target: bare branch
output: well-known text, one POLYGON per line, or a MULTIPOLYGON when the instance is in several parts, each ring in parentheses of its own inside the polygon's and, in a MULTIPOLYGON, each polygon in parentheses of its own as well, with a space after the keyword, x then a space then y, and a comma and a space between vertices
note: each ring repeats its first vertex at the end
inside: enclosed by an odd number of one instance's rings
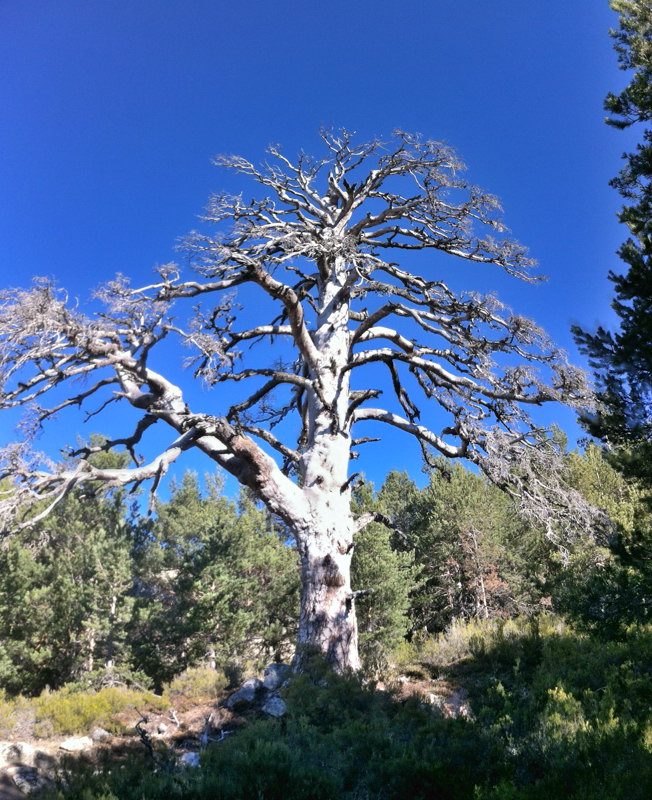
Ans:
POLYGON ((453 458, 459 458, 467 455, 467 449, 464 445, 458 446, 449 445, 441 438, 424 426, 414 423, 386 410, 377 408, 365 408, 354 411, 353 418, 354 422, 371 420, 385 423, 401 430, 430 445, 443 455, 453 458))
POLYGON ((185 276, 175 263, 162 266, 153 282, 134 289, 122 275, 96 291, 104 310, 89 317, 47 280, 38 280, 32 289, 0 292, 0 410, 37 403, 25 430, 32 436, 56 414, 84 406, 85 417, 99 422, 105 411, 127 405, 138 417, 127 435, 74 452, 78 467, 50 465, 52 484, 40 472, 21 471, 15 457, 6 471, 31 488, 29 496, 49 503, 80 481, 156 481, 185 447, 196 447, 246 485, 296 530, 307 531, 322 512, 315 511, 316 498, 347 485, 352 448, 376 437, 351 438, 351 426, 367 421, 383 422, 416 438, 426 455, 430 448, 450 458, 465 457, 494 473, 496 429, 515 451, 541 446, 525 408, 552 401, 581 406, 589 399, 585 381, 535 324, 508 311, 495 297, 453 292, 443 281, 425 278, 386 258, 406 250, 438 251, 452 258, 492 265, 525 281, 533 281, 532 264, 523 247, 507 237, 497 200, 466 181, 463 166, 449 147, 399 130, 390 141, 357 142, 354 134, 322 130, 325 158, 287 157, 277 145, 269 149, 269 161, 259 166, 240 156, 220 156, 215 161, 263 187, 261 199, 218 193, 211 198, 203 219, 215 228, 191 233, 182 246, 196 275, 185 276), (210 389, 209 413, 192 411, 181 387, 151 354, 176 337, 189 349, 193 374, 210 389), (126 446, 136 465, 128 477, 97 473, 85 466, 94 451, 126 446), (176 442, 146 467, 138 463, 135 447, 145 443, 155 421, 173 430, 176 442), (372 407, 385 386, 372 386, 361 370, 373 375, 376 363, 387 368, 394 407, 372 407), (449 417, 438 434, 422 421, 433 402, 449 417), (243 385, 250 381, 239 400, 226 399, 225 384, 243 385), (253 297, 261 297, 254 321, 246 319, 253 297), (285 475, 290 464, 296 472, 296 484, 285 475), (190 299, 199 304, 186 313, 182 307, 190 299))

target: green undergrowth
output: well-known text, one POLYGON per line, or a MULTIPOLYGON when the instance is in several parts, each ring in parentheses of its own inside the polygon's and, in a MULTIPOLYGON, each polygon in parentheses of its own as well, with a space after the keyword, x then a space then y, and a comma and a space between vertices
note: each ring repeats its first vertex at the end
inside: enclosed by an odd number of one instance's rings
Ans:
POLYGON ((10 698, 0 692, 0 738, 15 740, 33 738, 48 738, 63 735, 88 733, 96 726, 117 734, 133 731, 133 721, 126 725, 120 715, 142 709, 164 710, 170 707, 168 700, 145 691, 116 686, 89 692, 75 687, 66 687, 54 692, 45 692, 35 698, 18 697, 10 698))
POLYGON ((400 649, 397 668, 430 676, 434 692, 438 683, 467 689, 473 718, 447 719, 421 696, 405 697, 403 681, 383 691, 352 678, 328 676, 296 677, 284 691, 289 713, 281 719, 252 719, 244 729, 205 750, 200 769, 178 770, 171 761, 150 769, 146 759, 115 762, 96 775, 90 769, 68 776, 68 786, 41 796, 50 800, 151 800, 155 798, 194 800, 330 800, 392 800, 438 798, 445 800, 548 800, 554 796, 579 800, 648 800, 652 789, 652 627, 631 627, 619 641, 602 641, 574 631, 554 618, 458 625, 439 638, 427 638, 400 649))
POLYGON ((22 696, 10 697, 0 689, 0 738, 14 740, 34 738, 47 738, 71 734, 86 734, 95 727, 101 727, 114 734, 133 733, 134 721, 141 712, 150 711, 164 712, 173 707, 215 702, 224 690, 228 682, 224 673, 202 668, 192 668, 183 672, 166 685, 161 696, 144 689, 121 685, 90 688, 87 683, 74 683, 55 691, 46 691, 32 698, 22 696))
POLYGON ((215 701, 222 693, 229 682, 224 672, 198 667, 185 670, 164 687, 163 697, 169 706, 175 705, 179 698, 198 702, 203 701, 215 701))

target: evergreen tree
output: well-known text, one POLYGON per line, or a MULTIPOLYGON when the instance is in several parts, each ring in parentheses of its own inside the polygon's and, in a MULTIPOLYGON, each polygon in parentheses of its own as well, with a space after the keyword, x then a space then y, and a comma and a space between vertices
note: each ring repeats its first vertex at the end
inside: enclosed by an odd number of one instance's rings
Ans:
POLYGON ((552 546, 543 533, 519 515, 507 496, 479 476, 458 464, 450 465, 441 462, 431 471, 429 485, 421 492, 411 534, 416 546, 416 561, 420 569, 420 584, 412 599, 411 611, 414 629, 442 630, 455 618, 506 616, 535 608, 542 600, 549 569, 552 546))
POLYGON ((612 183, 626 201, 618 219, 629 229, 629 237, 620 248, 619 255, 626 268, 622 275, 612 271, 609 276, 614 284, 615 298, 612 305, 619 318, 619 330, 611 331, 601 327, 593 334, 575 326, 574 334, 596 371, 602 404, 599 414, 586 421, 590 432, 617 449, 614 454, 625 473, 643 479, 652 486, 652 201, 652 56, 652 0, 611 0, 611 7, 620 14, 618 30, 612 31, 620 67, 631 75, 630 83, 618 94, 609 93, 604 104, 609 113, 608 124, 621 129, 642 125, 641 139, 634 152, 625 153, 625 165, 612 183))
POLYGON ((568 455, 569 481, 591 502, 605 511, 612 523, 611 535, 598 546, 591 542, 579 542, 564 568, 556 578, 553 594, 556 607, 581 623, 610 635, 621 626, 648 619, 650 610, 649 596, 652 591, 652 574, 649 567, 650 542, 652 542, 652 514, 645 489, 637 482, 625 477, 613 465, 605 449, 590 443, 582 453, 575 452, 568 455))
POLYGON ((102 669, 109 677, 115 668, 125 665, 128 655, 125 634, 131 611, 131 601, 127 593, 131 585, 130 537, 123 504, 120 496, 102 500, 73 493, 43 523, 12 538, 0 555, 0 686, 12 692, 39 693, 46 685, 54 688, 102 669))
MULTIPOLYGON (((634 497, 617 509, 611 509, 618 527, 611 543, 616 558, 606 557, 601 565, 584 572, 583 590, 571 583, 561 598, 569 609, 594 623, 613 626, 648 617, 648 598, 652 590, 652 541, 649 514, 636 495, 642 491, 649 496, 652 484, 652 127, 652 0, 612 0, 611 6, 619 15, 619 29, 611 32, 621 68, 629 74, 630 81, 620 93, 607 95, 605 106, 610 115, 606 122, 619 129, 640 130, 640 137, 635 150, 624 154, 625 165, 611 182, 626 202, 618 218, 628 228, 629 236, 618 251, 625 268, 622 274, 610 272, 616 293, 612 305, 619 319, 619 328, 613 332, 600 327, 594 334, 574 327, 576 340, 588 355, 596 373, 601 403, 598 414, 586 420, 589 431, 607 444, 608 459, 633 483, 618 490, 622 493, 633 492, 634 497)), ((613 491, 602 495, 614 498, 613 491)))
MULTIPOLYGON (((412 551, 398 551, 393 547, 391 531, 384 525, 373 523, 358 532, 352 563, 352 580, 354 588, 359 592, 357 604, 360 656, 365 671, 369 674, 380 673, 386 665, 391 652, 407 634, 409 629, 409 597, 416 580, 412 551)), ((416 485, 403 473, 392 472, 388 475, 380 492, 375 496, 372 483, 366 482, 357 487, 354 496, 356 513, 378 512, 388 517, 397 525, 405 525, 409 500, 417 494, 416 485), (399 485, 404 490, 403 503, 394 491, 399 485)))
POLYGON ((295 554, 271 523, 268 513, 262 510, 244 493, 237 504, 223 495, 218 481, 209 481, 207 491, 203 493, 196 475, 187 472, 180 484, 172 484, 170 501, 158 505, 156 519, 141 538, 138 581, 140 588, 132 627, 134 665, 148 673, 159 685, 187 667, 202 662, 226 668, 249 660, 259 666, 263 661, 286 656, 295 631, 299 585, 295 554))

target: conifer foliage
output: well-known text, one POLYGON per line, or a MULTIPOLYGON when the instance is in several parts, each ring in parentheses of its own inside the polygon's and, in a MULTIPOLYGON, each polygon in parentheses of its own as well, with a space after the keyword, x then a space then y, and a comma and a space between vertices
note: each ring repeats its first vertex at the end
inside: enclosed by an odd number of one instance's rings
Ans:
POLYGON ((618 252, 626 269, 622 272, 614 270, 609 274, 615 290, 613 307, 619 319, 619 327, 614 332, 601 327, 594 333, 576 327, 574 331, 577 341, 588 354, 595 369, 601 389, 602 409, 600 414, 588 421, 590 432, 619 449, 620 466, 630 475, 652 482, 651 458, 652 420, 652 86, 652 2, 648 0, 612 0, 612 8, 619 13, 619 28, 612 32, 620 66, 632 79, 619 94, 608 93, 605 103, 609 115, 607 123, 617 128, 641 131, 640 140, 635 150, 624 155, 625 165, 611 183, 626 201, 619 217, 630 233, 618 252))

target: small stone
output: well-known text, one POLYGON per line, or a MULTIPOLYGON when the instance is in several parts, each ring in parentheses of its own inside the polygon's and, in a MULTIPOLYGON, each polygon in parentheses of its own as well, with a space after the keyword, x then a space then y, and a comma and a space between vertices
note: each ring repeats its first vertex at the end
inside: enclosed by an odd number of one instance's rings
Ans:
POLYGON ((229 710, 245 708, 250 705, 255 701, 257 693, 263 686, 262 682, 257 678, 253 678, 246 681, 241 688, 236 691, 227 699, 225 705, 229 710))
POLYGON ((112 734, 102 728, 97 728, 92 731, 90 735, 93 742, 97 743, 108 742, 112 740, 112 734))
POLYGON ((59 748, 67 752, 80 752, 89 749, 93 747, 93 741, 90 737, 86 736, 84 737, 74 737, 66 740, 60 743, 59 748))
POLYGON ((180 757, 179 761, 183 766, 197 768, 200 764, 200 756, 198 752, 186 752, 180 757))
POLYGON ((274 691, 278 689, 291 674, 291 667, 288 665, 279 663, 275 663, 267 666, 264 671, 263 686, 269 691, 274 691))
POLYGON ((277 718, 283 716, 287 711, 287 707, 284 701, 279 696, 272 696, 263 704, 262 709, 263 712, 269 715, 277 718))
POLYGON ((168 726, 165 722, 160 722, 157 726, 157 730, 158 734, 162 735, 163 734, 168 730, 168 726))

